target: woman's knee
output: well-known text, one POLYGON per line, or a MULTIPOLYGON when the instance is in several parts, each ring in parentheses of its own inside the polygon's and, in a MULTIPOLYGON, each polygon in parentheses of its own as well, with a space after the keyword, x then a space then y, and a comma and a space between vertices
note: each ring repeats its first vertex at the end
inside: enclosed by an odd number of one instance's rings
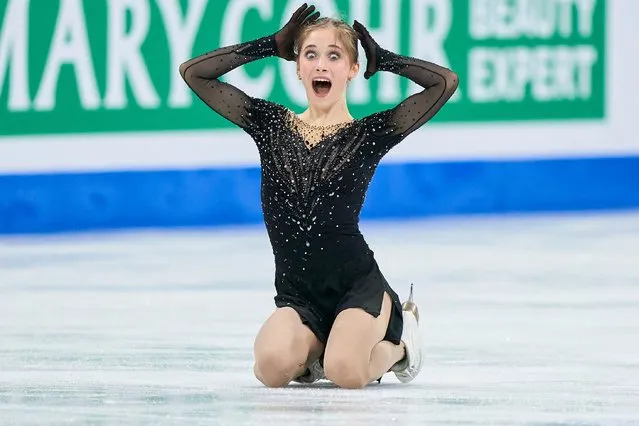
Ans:
POLYGON ((302 322, 297 312, 290 308, 279 308, 265 323, 256 337, 254 348, 255 362, 254 370, 257 379, 267 386, 272 387, 279 387, 286 386, 303 368, 308 358, 318 353, 323 347, 311 331, 302 322))
POLYGON ((354 357, 344 353, 333 354, 327 353, 324 358, 324 371, 326 378, 339 387, 351 389, 360 389, 366 386, 370 381, 368 364, 363 364, 354 357))
POLYGON ((276 347, 272 349, 266 349, 256 352, 255 357, 254 373, 258 380, 268 387, 284 387, 293 379, 299 363, 293 352, 281 350, 276 347))

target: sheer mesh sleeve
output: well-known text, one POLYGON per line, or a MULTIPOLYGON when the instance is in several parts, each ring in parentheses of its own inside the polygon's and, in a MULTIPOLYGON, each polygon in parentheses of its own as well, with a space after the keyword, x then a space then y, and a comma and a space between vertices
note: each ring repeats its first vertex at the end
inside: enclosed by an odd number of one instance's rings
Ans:
POLYGON ((389 139, 389 143, 396 143, 427 122, 435 115, 450 98, 458 87, 458 76, 449 69, 427 61, 399 55, 379 47, 377 57, 377 64, 378 70, 391 72, 408 78, 424 88, 421 92, 411 95, 394 108, 375 114, 371 117, 378 133, 383 133, 389 139))
POLYGON ((258 59, 265 58, 276 54, 276 46, 274 36, 268 36, 249 42, 221 48, 194 58, 180 65, 180 73, 187 85, 194 91, 196 95, 212 109, 230 121, 245 129, 258 125, 261 121, 255 112, 263 109, 265 101, 251 97, 236 87, 217 79, 222 75, 240 66, 258 59))

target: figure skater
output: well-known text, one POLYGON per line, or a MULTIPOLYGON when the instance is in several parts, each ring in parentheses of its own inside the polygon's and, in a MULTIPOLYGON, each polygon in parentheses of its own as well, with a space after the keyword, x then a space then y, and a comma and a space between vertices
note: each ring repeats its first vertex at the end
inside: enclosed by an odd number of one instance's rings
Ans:
POLYGON ((307 384, 325 378, 342 388, 362 388, 392 371, 402 383, 416 378, 422 366, 417 307, 412 303, 412 286, 409 301, 403 304, 382 274, 374 256, 359 229, 359 217, 367 189, 379 162, 389 150, 433 117, 455 92, 458 84, 457 74, 448 69, 426 61, 398 55, 380 47, 361 23, 355 21, 352 27, 340 20, 320 17, 314 6, 303 4, 277 33, 248 42, 221 48, 191 59, 180 66, 181 76, 196 95, 212 109, 244 130, 256 142, 261 164, 261 205, 275 263, 275 310, 259 330, 254 343, 254 375, 267 387, 283 387, 294 381, 307 384), (297 74, 307 94, 308 108, 299 115, 279 104, 249 96, 236 87, 219 80, 222 75, 244 64, 271 56, 297 62, 297 74), (355 120, 348 111, 346 98, 348 84, 358 74, 358 39, 365 51, 367 62, 364 78, 369 79, 379 71, 391 72, 408 78, 423 87, 422 91, 411 96, 393 108, 355 120))

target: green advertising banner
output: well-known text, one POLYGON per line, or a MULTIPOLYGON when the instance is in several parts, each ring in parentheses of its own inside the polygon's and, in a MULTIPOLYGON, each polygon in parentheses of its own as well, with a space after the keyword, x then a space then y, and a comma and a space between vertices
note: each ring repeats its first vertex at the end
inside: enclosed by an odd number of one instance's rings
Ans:
MULTIPOLYGON (((0 135, 229 128, 230 123, 215 114, 192 95, 179 76, 178 67, 186 59, 224 45, 235 44, 276 32, 302 1, 259 0, 0 0, 0 135)), ((431 60, 455 70, 461 79, 458 93, 434 120, 442 122, 567 119, 600 119, 604 117, 606 24, 604 0, 321 0, 313 2, 324 15, 362 21, 382 46, 399 53, 431 60)), ((306 102, 293 64, 273 57, 249 64, 224 78, 255 96, 268 98, 301 112, 306 102)), ((360 77, 350 86, 349 103, 353 114, 358 117, 393 106, 417 89, 411 82, 388 73, 380 73, 368 82, 360 77)))

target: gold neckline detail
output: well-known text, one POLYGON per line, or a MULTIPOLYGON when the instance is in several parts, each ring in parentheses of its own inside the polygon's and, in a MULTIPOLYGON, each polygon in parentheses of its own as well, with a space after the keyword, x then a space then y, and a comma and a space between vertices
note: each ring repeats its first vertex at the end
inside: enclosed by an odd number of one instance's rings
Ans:
POLYGON ((309 128, 322 129, 332 129, 341 127, 352 123, 355 121, 354 119, 340 123, 325 125, 312 124, 307 122, 300 117, 296 114, 296 113, 292 112, 291 113, 296 120, 300 123, 309 128))
POLYGON ((315 147, 326 138, 335 134, 344 128, 355 122, 357 120, 351 120, 346 122, 329 125, 315 125, 306 122, 293 112, 289 110, 292 128, 298 132, 309 150, 315 147))

